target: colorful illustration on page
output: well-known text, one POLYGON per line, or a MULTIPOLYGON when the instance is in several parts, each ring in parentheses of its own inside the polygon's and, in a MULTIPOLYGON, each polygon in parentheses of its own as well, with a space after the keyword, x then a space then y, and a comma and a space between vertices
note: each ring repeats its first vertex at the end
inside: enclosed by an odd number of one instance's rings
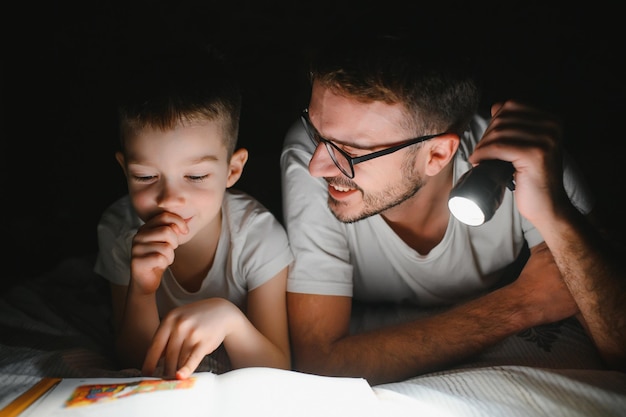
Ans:
POLYGON ((184 380, 166 380, 162 379, 154 380, 144 380, 129 382, 124 382, 109 384, 100 384, 84 385, 77 387, 65 403, 65 408, 84 406, 93 404, 121 399, 132 395, 148 393, 159 391, 185 389, 192 388, 196 380, 195 378, 189 378, 184 380))

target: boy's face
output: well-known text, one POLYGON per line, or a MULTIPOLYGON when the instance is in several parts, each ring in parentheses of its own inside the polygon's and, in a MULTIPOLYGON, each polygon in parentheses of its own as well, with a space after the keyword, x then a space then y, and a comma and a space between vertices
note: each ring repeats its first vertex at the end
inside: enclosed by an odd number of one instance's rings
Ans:
MULTIPOLYGON (((328 183, 328 206, 339 221, 348 222, 356 221, 384 211, 401 203, 415 194, 424 184, 423 175, 416 168, 427 153, 418 152, 416 156, 409 153, 411 149, 405 148, 393 153, 355 165, 354 169, 355 177, 351 179, 341 173, 331 158, 325 146, 317 146, 309 164, 309 172, 316 177, 323 177, 328 183)), ((364 102, 339 94, 314 82, 309 108, 309 116, 312 124, 319 134, 332 142, 354 158, 392 146, 415 136, 408 127, 407 116, 401 105, 381 102, 364 102)))
MULTIPOLYGON (((179 215, 189 226, 189 233, 179 236, 181 245, 188 241, 206 226, 219 219, 220 212, 225 190, 236 182, 240 175, 245 159, 239 169, 227 161, 227 150, 223 143, 221 125, 217 122, 204 121, 177 127, 172 130, 165 131, 146 129, 126 141, 126 156, 118 155, 118 159, 126 173, 129 194, 133 205, 140 218, 145 221, 165 211, 179 215)), ((232 160, 235 165, 239 160, 236 154, 232 160)))

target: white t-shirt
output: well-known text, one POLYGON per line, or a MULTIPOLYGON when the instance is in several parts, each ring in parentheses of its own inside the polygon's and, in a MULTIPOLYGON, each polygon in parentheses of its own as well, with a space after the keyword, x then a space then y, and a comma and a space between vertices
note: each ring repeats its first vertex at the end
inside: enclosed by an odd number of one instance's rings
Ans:
MULTIPOLYGON (((293 259, 285 230, 270 211, 249 195, 237 190, 229 189, 225 194, 222 206, 222 224, 221 233, 213 264, 197 292, 189 292, 180 286, 169 269, 164 273, 161 284, 157 292, 157 302, 159 313, 162 317, 172 308, 199 300, 214 297, 226 298, 245 311, 245 303, 248 292, 260 286, 272 278, 284 268, 292 263, 293 259)), ((137 216, 131 204, 128 196, 124 196, 105 210, 98 225, 99 251, 94 268, 95 272, 115 284, 126 285, 130 282, 130 258, 132 239, 142 222, 137 216)))
MULTIPOLYGON (((492 219, 480 226, 466 226, 451 215, 444 238, 426 255, 420 254, 406 244, 387 224, 379 214, 347 225, 336 219, 327 206, 327 184, 323 179, 311 176, 307 167, 315 148, 299 120, 287 132, 281 156, 284 219, 295 261, 289 273, 288 292, 347 296, 366 302, 379 302, 406 303, 427 307, 451 304, 484 293, 503 279, 508 266, 516 260, 527 242, 529 248, 543 241, 542 236, 518 211, 511 191, 507 189, 502 203, 492 219)), ((470 168, 467 158, 487 126, 486 120, 476 115, 464 136, 454 161, 454 175, 455 181, 470 168)), ((573 164, 565 158, 564 182, 569 195, 576 207, 584 214, 591 210, 592 200, 573 164)))

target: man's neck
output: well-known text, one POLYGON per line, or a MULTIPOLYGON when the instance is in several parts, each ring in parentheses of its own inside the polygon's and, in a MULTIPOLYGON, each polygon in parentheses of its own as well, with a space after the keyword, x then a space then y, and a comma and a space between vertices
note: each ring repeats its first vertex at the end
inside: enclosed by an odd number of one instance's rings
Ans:
POLYGON ((430 177, 424 186, 412 197, 401 204, 387 210, 380 214, 387 223, 402 240, 422 255, 428 254, 443 238, 447 229, 450 215, 447 203, 452 184, 452 169, 447 169, 434 177, 430 177))

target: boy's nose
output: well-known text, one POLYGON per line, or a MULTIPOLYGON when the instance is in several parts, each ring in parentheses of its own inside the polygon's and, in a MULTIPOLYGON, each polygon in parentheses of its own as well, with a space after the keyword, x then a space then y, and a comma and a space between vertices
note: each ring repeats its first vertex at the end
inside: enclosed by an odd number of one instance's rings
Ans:
POLYGON ((161 189, 160 193, 158 197, 158 203, 159 207, 166 208, 174 207, 182 205, 184 202, 184 194, 181 188, 173 184, 168 184, 166 183, 161 189))

